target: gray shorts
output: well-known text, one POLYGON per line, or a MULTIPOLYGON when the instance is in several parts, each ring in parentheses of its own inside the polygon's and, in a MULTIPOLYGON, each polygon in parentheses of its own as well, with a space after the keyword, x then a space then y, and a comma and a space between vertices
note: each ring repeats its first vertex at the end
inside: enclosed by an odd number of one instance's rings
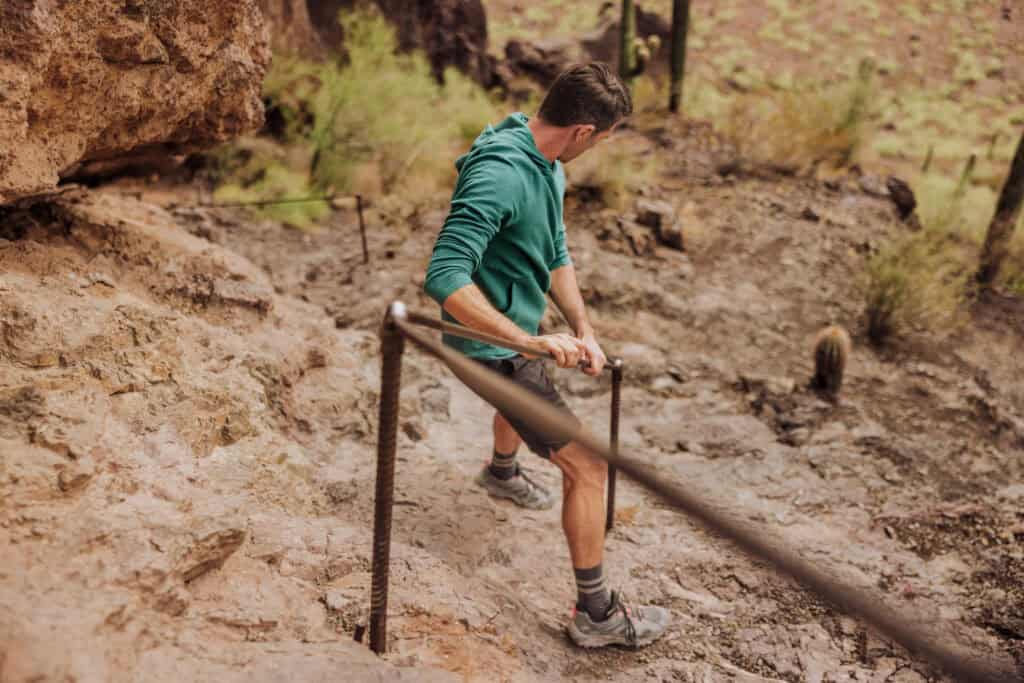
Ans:
MULTIPOLYGON (((495 360, 474 359, 481 364, 511 380, 515 384, 537 395, 575 419, 574 415, 558 392, 547 372, 544 361, 537 359, 527 359, 519 355, 510 358, 495 360)), ((542 457, 549 459, 553 453, 568 445, 568 440, 539 432, 520 421, 503 414, 504 418, 510 423, 531 451, 542 457)))

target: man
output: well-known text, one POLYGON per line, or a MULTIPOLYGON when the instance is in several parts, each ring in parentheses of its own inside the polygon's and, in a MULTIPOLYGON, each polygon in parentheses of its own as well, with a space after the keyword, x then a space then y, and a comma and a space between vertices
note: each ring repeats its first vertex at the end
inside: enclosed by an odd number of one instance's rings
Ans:
MULTIPOLYGON (((517 112, 480 134, 469 152, 455 162, 459 175, 448 217, 436 243, 423 287, 442 307, 442 318, 554 355, 560 368, 575 368, 584 360, 584 373, 598 375, 607 361, 589 321, 566 244, 562 215, 565 180, 562 166, 606 139, 633 109, 629 92, 607 64, 592 63, 569 68, 554 82, 534 119, 517 112), (537 335, 549 292, 575 333, 537 335)), ((578 589, 577 604, 567 630, 574 643, 585 648, 617 644, 641 647, 662 635, 668 625, 669 613, 660 607, 628 608, 620 593, 608 590, 603 570, 605 462, 578 444, 540 434, 521 422, 496 414, 493 421, 494 451, 476 482, 493 495, 507 498, 528 509, 548 509, 554 504, 551 493, 525 476, 515 457, 521 443, 556 465, 563 474, 562 524, 568 543, 578 589)), ((568 412, 542 362, 496 346, 446 335, 443 341, 568 412)))

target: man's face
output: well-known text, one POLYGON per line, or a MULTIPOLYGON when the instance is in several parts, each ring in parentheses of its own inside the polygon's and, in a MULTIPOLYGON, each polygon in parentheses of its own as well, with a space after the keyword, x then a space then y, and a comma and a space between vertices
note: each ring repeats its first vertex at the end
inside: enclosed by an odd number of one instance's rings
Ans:
POLYGON ((620 122, 616 122, 609 130, 598 132, 595 125, 590 124, 573 126, 570 142, 559 157, 560 162, 567 163, 578 157, 614 133, 620 122))

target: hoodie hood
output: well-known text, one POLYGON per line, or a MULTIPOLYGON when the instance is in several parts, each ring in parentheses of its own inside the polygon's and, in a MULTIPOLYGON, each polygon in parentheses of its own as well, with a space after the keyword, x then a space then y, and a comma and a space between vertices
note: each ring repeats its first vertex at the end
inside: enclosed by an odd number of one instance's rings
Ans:
POLYGON ((494 154, 505 156, 518 153, 526 156, 545 172, 553 173, 559 162, 551 162, 538 150, 533 135, 528 126, 528 117, 519 111, 510 115, 496 126, 488 125, 476 139, 468 152, 457 159, 455 163, 456 168, 460 173, 465 164, 476 157, 494 154))

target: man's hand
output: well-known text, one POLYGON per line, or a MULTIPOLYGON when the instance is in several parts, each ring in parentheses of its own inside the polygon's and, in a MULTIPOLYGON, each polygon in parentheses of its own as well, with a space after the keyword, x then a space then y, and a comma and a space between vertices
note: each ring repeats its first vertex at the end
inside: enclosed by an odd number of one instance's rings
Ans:
POLYGON ((551 295, 568 323, 576 332, 574 339, 581 343, 584 349, 583 359, 588 363, 582 370, 587 374, 593 376, 600 375, 608 360, 597 341, 587 317, 584 302, 577 283, 574 266, 569 263, 552 271, 551 295))
POLYGON ((583 340, 565 333, 545 335, 530 337, 526 345, 538 349, 538 351, 552 353, 559 367, 568 368, 575 368, 582 359, 588 358, 588 350, 583 340))
POLYGON ((583 370, 584 373, 593 376, 599 376, 607 362, 607 358, 597 341, 593 333, 590 332, 583 335, 581 340, 586 350, 586 358, 589 363, 583 370))

